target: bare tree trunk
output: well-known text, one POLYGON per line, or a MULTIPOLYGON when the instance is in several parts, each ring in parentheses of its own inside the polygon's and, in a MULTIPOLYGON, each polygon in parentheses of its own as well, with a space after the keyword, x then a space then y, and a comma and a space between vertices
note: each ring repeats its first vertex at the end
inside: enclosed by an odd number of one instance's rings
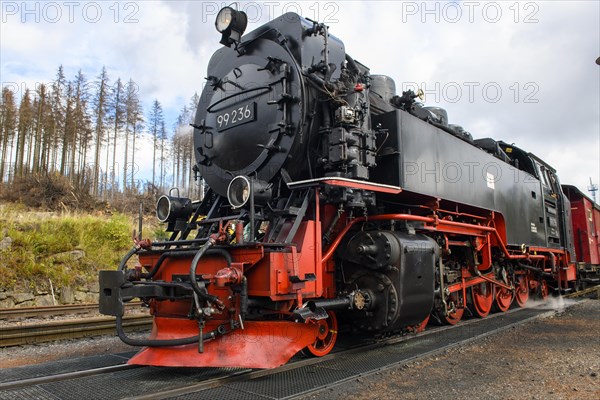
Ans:
POLYGON ((163 120, 161 125, 161 129, 160 133, 161 137, 160 148, 160 186, 162 190, 164 187, 164 160, 165 162, 164 155, 164 145, 166 133, 164 122, 164 120, 163 120))
POLYGON ((103 186, 102 197, 103 201, 107 200, 108 178, 109 173, 108 168, 109 168, 110 146, 111 140, 110 133, 107 133, 106 154, 105 164, 105 168, 103 176, 103 186))
POLYGON ((19 119, 17 147, 17 151, 15 163, 16 165, 16 175, 20 177, 24 175, 25 165, 25 150, 26 138, 30 130, 32 113, 31 107, 29 90, 27 89, 21 101, 19 109, 19 119))
POLYGON ((40 172, 41 168, 41 157, 40 159, 42 144, 42 130, 46 98, 46 93, 45 84, 40 85, 38 94, 39 98, 38 110, 37 117, 35 133, 35 145, 33 159, 33 171, 36 173, 40 172))
POLYGON ((129 122, 126 122, 125 131, 125 144, 124 153, 123 174, 123 193, 127 192, 128 181, 127 172, 128 153, 129 135, 129 122))
POLYGON ((135 173, 135 160, 136 142, 136 138, 137 134, 136 129, 136 125, 135 123, 133 127, 132 138, 132 154, 131 175, 131 188, 137 188, 134 181, 135 173))
POLYGON ((64 176, 67 172, 69 158, 68 149, 69 151, 70 136, 72 133, 72 124, 73 116, 72 105, 73 101, 72 96, 72 87, 69 82, 67 92, 67 101, 65 113, 65 119, 63 136, 62 145, 62 151, 60 163, 60 174, 64 176))
POLYGON ((93 187, 93 194, 97 197, 100 183, 100 153, 102 145, 104 126, 105 109, 107 98, 107 89, 108 77, 105 66, 103 69, 99 77, 99 87, 96 96, 95 112, 94 112, 96 121, 95 134, 95 151, 94 164, 93 187))
MULTIPOLYGON (((4 181, 7 166, 10 172, 10 164, 12 160, 12 143, 11 146, 11 150, 9 153, 8 150, 9 140, 11 144, 14 139, 17 119, 17 108, 15 103, 14 94, 10 89, 4 88, 2 92, 2 122, 0 125, 0 130, 2 141, 2 147, 0 163, 0 183, 4 181)), ((10 175, 7 179, 7 182, 10 178, 10 175)))
POLYGON ((123 109, 123 105, 121 104, 123 99, 122 95, 123 89, 122 83, 120 78, 118 78, 115 85, 114 94, 114 126, 113 149, 112 160, 111 183, 111 199, 114 199, 114 194, 116 182, 116 176, 117 172, 116 163, 116 155, 118 136, 118 132, 121 127, 122 123, 123 109))

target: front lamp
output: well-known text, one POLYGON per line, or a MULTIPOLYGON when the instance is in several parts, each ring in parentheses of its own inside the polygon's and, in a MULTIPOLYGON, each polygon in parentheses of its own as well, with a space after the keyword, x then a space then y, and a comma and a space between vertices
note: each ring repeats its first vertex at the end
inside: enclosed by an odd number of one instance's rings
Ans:
POLYGON ((167 195, 163 195, 158 199, 156 207, 156 215, 160 222, 174 222, 178 220, 187 220, 193 212, 192 203, 190 199, 182 197, 175 197, 167 195))
POLYGON ((248 201, 250 197, 251 191, 251 184, 248 178, 241 175, 234 178, 230 183, 227 190, 227 197, 230 204, 234 209, 240 208, 244 206, 248 201))
POLYGON ((243 11, 239 11, 229 7, 225 7, 220 10, 216 18, 215 25, 218 32, 222 34, 222 37, 220 43, 229 47, 235 42, 239 42, 247 26, 247 16, 243 11))
POLYGON ((265 205, 272 199, 272 185, 265 182, 247 177, 248 176, 240 175, 233 178, 230 183, 227 190, 227 197, 230 204, 234 209, 245 207, 247 204, 251 209, 253 204, 259 205, 260 206, 265 205))

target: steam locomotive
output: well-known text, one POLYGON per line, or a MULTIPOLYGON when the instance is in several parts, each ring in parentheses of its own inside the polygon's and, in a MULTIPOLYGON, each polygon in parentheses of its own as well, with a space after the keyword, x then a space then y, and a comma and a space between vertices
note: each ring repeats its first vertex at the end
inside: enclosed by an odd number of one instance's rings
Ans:
POLYGON ((539 158, 511 144, 487 138, 474 140, 461 126, 449 124, 446 111, 440 108, 423 106, 420 92, 406 91, 398 95, 391 77, 371 74, 369 68, 346 54, 343 42, 331 34, 327 26, 289 12, 243 36, 248 21, 244 13, 227 6, 220 11, 215 24, 223 45, 210 59, 206 85, 199 100, 194 125, 195 172, 210 186, 202 202, 165 194, 157 201, 157 216, 172 234, 167 241, 138 240, 116 270, 100 271, 100 312, 116 317, 118 334, 125 343, 146 347, 128 362, 135 364, 168 366, 272 368, 284 364, 299 351, 316 356, 327 355, 334 347, 342 321, 351 330, 382 336, 423 329, 430 319, 453 325, 469 314, 484 318, 492 311, 505 311, 514 303, 523 308, 531 296, 572 290, 579 284, 570 203, 562 190, 555 170, 539 158), (122 330, 123 305, 135 297, 144 300, 154 318, 153 331, 148 339, 131 338, 122 330), (130 268, 135 255, 140 263, 130 268))

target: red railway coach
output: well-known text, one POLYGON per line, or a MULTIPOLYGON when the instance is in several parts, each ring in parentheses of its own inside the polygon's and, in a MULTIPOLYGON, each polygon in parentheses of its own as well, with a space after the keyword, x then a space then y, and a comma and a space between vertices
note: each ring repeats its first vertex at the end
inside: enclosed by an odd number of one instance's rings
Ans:
POLYGON ((578 265, 580 281, 584 284, 597 283, 600 281, 599 273, 600 259, 600 206, 574 186, 570 185, 562 185, 563 191, 571 202, 572 220, 575 249, 576 259, 578 265))

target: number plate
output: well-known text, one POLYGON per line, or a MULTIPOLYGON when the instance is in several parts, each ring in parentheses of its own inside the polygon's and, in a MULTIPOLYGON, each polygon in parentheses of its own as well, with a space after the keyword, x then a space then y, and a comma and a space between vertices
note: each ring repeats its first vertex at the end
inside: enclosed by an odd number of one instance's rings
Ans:
POLYGON ((255 120, 256 110, 256 102, 250 103, 226 110, 226 111, 217 113, 216 118, 216 123, 217 131, 223 131, 255 120))

